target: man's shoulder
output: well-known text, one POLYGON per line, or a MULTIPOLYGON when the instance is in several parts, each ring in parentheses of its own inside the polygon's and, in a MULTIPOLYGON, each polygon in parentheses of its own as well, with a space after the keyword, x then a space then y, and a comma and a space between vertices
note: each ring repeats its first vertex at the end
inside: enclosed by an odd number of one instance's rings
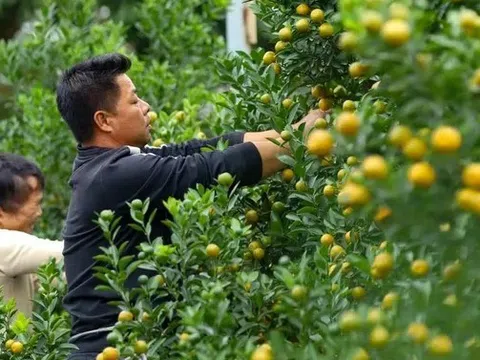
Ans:
POLYGON ((129 175, 129 169, 132 165, 136 157, 146 155, 142 150, 142 148, 131 146, 123 146, 118 148, 105 150, 94 155, 87 159, 77 156, 76 162, 72 176, 72 179, 86 181, 88 182, 98 180, 102 177, 111 173, 115 173, 118 177, 118 173, 125 172, 125 175, 129 175))
POLYGON ((135 192, 142 186, 151 174, 152 163, 148 161, 158 157, 143 152, 142 148, 130 146, 123 146, 123 147, 106 151, 94 156, 76 169, 72 177, 73 190, 75 203, 81 202, 89 210, 92 208, 97 208, 98 203, 116 203, 135 192))
POLYGON ((122 175, 128 177, 133 176, 138 176, 142 170, 148 170, 152 162, 159 158, 154 154, 145 152, 144 148, 142 148, 131 146, 125 146, 110 154, 108 158, 102 163, 102 172, 106 175, 110 174, 115 176, 122 175))
POLYGON ((108 149, 108 150, 98 154, 97 156, 92 159, 94 163, 98 163, 104 166, 110 163, 122 160, 142 153, 142 149, 138 147, 130 146, 124 146, 112 149, 108 149))
POLYGON ((132 161, 136 161, 139 157, 146 158, 157 158, 157 155, 146 151, 145 147, 142 148, 133 146, 123 146, 108 152, 104 156, 100 161, 103 166, 107 166, 113 163, 127 164, 132 161))

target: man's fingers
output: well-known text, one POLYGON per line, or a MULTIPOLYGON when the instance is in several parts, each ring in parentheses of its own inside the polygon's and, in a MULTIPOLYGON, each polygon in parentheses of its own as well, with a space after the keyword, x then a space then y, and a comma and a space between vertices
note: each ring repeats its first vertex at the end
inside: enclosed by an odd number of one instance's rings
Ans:
POLYGON ((324 114, 326 113, 319 109, 314 109, 309 111, 307 115, 306 115, 299 121, 293 126, 296 130, 301 124, 305 123, 308 129, 308 125, 313 126, 315 120, 326 115, 324 114))
POLYGON ((316 110, 311 110, 305 118, 306 119, 310 120, 311 119, 316 120, 316 119, 324 116, 324 112, 323 111, 319 109, 314 109, 316 110))
POLYGON ((322 110, 318 109, 313 109, 315 110, 310 110, 309 114, 311 114, 322 115, 324 112, 322 110))

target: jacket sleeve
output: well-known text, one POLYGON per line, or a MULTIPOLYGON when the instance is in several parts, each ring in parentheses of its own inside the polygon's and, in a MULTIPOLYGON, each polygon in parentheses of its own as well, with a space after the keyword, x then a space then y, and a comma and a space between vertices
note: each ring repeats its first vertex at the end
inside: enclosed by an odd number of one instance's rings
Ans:
POLYGON ((38 267, 48 262, 51 257, 55 258, 60 261, 63 257, 62 254, 64 243, 63 241, 55 241, 37 238, 36 236, 18 231, 4 230, 0 230, 0 273, 10 277, 14 277, 19 275, 36 273, 38 267))
POLYGON ((207 187, 216 184, 217 175, 228 171, 240 185, 253 185, 260 181, 262 176, 262 161, 258 150, 252 143, 248 142, 232 146, 222 151, 214 151, 183 156, 160 156, 150 153, 139 153, 126 156, 117 163, 112 163, 110 169, 104 169, 109 178, 104 184, 116 183, 122 189, 121 194, 132 199, 137 197, 144 199, 148 197, 158 206, 163 206, 163 201, 170 197, 181 198, 190 188, 194 188, 198 183, 207 187))
POLYGON ((142 152, 147 153, 153 153, 160 156, 183 156, 192 155, 196 153, 200 153, 202 148, 210 146, 215 148, 220 140, 224 141, 228 141, 228 146, 231 146, 243 143, 244 136, 245 132, 232 132, 221 136, 206 140, 202 140, 194 139, 181 144, 169 144, 158 147, 146 146, 142 149, 142 152))

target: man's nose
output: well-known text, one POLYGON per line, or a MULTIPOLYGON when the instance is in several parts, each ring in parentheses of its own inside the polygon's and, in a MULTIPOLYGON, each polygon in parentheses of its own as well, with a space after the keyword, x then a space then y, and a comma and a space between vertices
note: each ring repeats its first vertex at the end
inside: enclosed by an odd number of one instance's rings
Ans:
POLYGON ((141 100, 143 104, 144 110, 145 113, 149 111, 150 111, 151 107, 150 107, 149 103, 148 103, 142 99, 143 100, 141 100))

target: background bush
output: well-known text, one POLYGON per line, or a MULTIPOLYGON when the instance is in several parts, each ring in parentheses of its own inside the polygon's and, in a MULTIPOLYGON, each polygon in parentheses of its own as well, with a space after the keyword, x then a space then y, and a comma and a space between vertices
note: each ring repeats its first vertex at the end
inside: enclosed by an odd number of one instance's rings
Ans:
MULTIPOLYGON (((66 126, 61 120, 55 105, 55 85, 61 71, 78 62, 95 55, 116 51, 130 55, 134 64, 131 74, 139 89, 141 96, 149 101, 154 110, 163 112, 161 119, 165 125, 173 113, 186 107, 193 130, 183 134, 183 130, 177 129, 178 140, 190 138, 198 133, 204 122, 208 120, 208 114, 199 114, 198 110, 213 97, 212 91, 219 85, 210 56, 221 56, 224 51, 224 42, 217 30, 217 23, 222 20, 227 4, 223 1, 127 1, 106 3, 113 6, 109 15, 96 0, 66 1, 38 0, 35 7, 28 6, 35 13, 13 38, 0 43, 0 130, 3 135, 0 140, 0 148, 4 151, 20 153, 36 161, 47 175, 47 183, 44 215, 38 229, 39 234, 54 238, 59 237, 69 198, 68 181, 75 152, 75 143, 66 126)), ((164 134, 165 140, 172 140, 172 135, 164 134)))

